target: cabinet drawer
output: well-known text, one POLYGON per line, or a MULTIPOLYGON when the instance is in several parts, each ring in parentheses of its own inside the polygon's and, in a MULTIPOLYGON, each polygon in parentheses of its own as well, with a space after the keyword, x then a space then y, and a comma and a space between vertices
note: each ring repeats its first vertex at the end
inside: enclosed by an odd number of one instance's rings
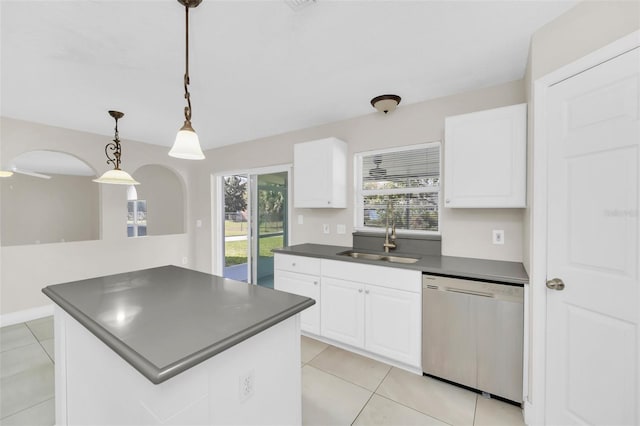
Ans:
POLYGON ((329 260, 322 259, 322 275, 341 279, 351 281, 376 285, 383 287, 412 292, 417 293, 421 293, 421 272, 396 268, 388 267, 329 260))
POLYGON ((320 273, 321 260, 316 258, 288 255, 276 253, 275 258, 275 269, 285 270, 288 271, 313 275, 319 275, 320 273))

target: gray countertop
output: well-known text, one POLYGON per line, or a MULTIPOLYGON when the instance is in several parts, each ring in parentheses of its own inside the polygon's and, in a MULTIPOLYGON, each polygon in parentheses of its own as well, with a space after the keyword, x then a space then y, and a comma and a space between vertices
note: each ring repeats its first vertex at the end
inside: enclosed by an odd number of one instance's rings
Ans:
POLYGON ((244 283, 174 266, 166 266, 150 269, 49 286, 41 291, 152 382, 160 383, 284 320, 315 304, 312 299, 244 283))
MULTIPOLYGON (((348 256, 338 255, 338 253, 353 249, 349 247, 314 244, 301 244, 279 249, 273 249, 277 253, 305 256, 360 263, 414 270, 441 275, 484 280, 509 284, 522 284, 527 283, 529 279, 522 263, 436 255, 414 255, 421 258, 414 264, 403 264, 360 259, 355 259, 348 256)), ((399 256, 409 256, 405 253, 398 253, 399 256)))

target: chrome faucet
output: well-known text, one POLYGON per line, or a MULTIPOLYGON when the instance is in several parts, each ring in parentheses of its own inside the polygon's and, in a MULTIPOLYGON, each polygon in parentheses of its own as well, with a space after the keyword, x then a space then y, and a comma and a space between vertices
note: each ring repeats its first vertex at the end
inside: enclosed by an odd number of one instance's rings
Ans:
POLYGON ((388 202, 386 212, 385 237, 385 241, 383 245, 385 253, 389 253, 389 249, 395 249, 397 246, 395 242, 396 240, 396 234, 395 217, 393 217, 393 211, 391 211, 391 202, 388 202), (390 236, 389 232, 389 214, 390 210, 392 215, 393 220, 392 221, 392 231, 390 236))

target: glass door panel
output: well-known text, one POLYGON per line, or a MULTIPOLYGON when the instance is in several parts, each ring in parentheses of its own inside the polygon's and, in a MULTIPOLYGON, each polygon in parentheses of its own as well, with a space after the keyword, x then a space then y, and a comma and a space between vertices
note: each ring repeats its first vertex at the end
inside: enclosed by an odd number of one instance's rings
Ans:
POLYGON ((287 233, 288 225, 288 172, 283 172, 256 175, 254 180, 255 184, 255 190, 252 198, 255 209, 253 217, 256 219, 252 222, 253 247, 253 278, 252 282, 264 287, 273 288, 274 255, 272 249, 285 247, 288 243, 288 237, 287 233))
POLYGON ((224 191, 224 222, 223 226, 224 244, 224 264, 223 277, 245 282, 249 282, 249 228, 250 224, 248 218, 248 175, 231 175, 223 177, 224 191))

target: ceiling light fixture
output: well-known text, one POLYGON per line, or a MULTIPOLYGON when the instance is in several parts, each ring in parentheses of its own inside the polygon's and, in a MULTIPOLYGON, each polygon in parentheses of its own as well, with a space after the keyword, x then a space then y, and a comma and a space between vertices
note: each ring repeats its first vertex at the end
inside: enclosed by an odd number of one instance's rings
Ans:
POLYGON ((4 170, 0 170, 0 178, 11 177, 13 174, 13 172, 11 171, 4 170))
POLYGON ((93 182, 110 184, 133 185, 138 185, 139 183, 132 178, 128 173, 120 169, 121 155, 121 147, 118 130, 118 120, 124 116, 122 112, 110 110, 109 113, 115 120, 115 136, 112 143, 108 143, 105 147, 105 152, 107 159, 107 164, 114 164, 114 169, 106 172, 99 178, 93 180, 93 182), (113 153, 113 157, 109 155, 111 151, 113 153))
POLYGON ((188 85, 190 84, 189 69, 189 8, 196 8, 203 0, 178 0, 179 3, 185 6, 186 18, 186 54, 184 82, 185 97, 187 104, 184 109, 185 122, 177 134, 174 144, 169 152, 169 156, 183 159, 196 160, 200 160, 205 158, 200 146, 198 137, 191 124, 192 110, 188 85))
POLYGON ((395 110, 401 100, 401 96, 391 94, 387 94, 374 97, 371 101, 371 105, 379 111, 386 114, 395 110))

